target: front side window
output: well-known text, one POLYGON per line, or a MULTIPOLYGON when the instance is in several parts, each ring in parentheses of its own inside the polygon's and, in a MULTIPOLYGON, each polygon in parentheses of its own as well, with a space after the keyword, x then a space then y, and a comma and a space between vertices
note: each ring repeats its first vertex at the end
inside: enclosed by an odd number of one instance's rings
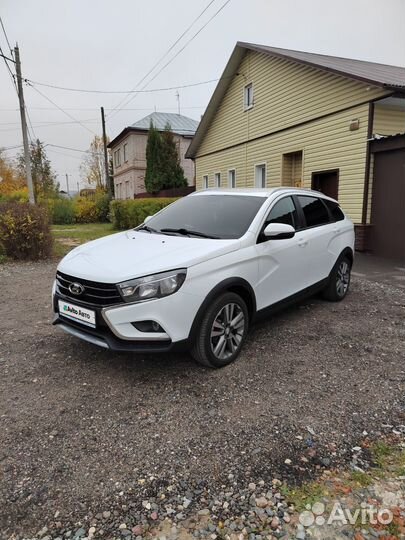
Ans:
POLYGON ((306 227, 313 227, 323 225, 329 223, 329 215, 326 207, 324 203, 320 199, 316 197, 306 196, 297 196, 303 211, 306 223, 306 227))
POLYGON ((186 196, 165 208, 159 213, 148 220, 147 225, 158 232, 169 228, 174 235, 177 230, 179 234, 188 235, 190 231, 221 239, 236 239, 244 235, 266 198, 252 195, 208 194, 186 196))
POLYGON ((228 184, 230 188, 236 188, 236 173, 235 169, 232 169, 228 171, 228 184))
POLYGON ((245 110, 253 107, 253 84, 251 83, 247 85, 246 85, 244 89, 244 106, 245 110))
POLYGON ((220 186, 221 188, 221 174, 219 173, 215 173, 215 186, 219 188, 220 186))
POLYGON ((265 224, 266 226, 271 223, 278 223, 287 224, 293 226, 296 230, 298 222, 297 210, 291 197, 285 197, 276 203, 270 211, 265 224))

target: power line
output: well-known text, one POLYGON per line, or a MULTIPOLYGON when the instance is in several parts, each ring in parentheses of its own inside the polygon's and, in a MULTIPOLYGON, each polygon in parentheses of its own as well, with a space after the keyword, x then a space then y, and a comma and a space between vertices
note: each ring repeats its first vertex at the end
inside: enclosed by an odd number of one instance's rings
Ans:
POLYGON ((3 54, 3 51, 0 44, 0 55, 3 59, 4 61, 11 78, 13 84, 18 96, 18 91, 16 83, 14 74, 11 69, 9 65, 8 61, 14 61, 9 59, 3 54))
MULTIPOLYGON (((98 111, 100 108, 66 108, 65 106, 64 111, 98 111)), ((153 105, 148 107, 140 108, 133 108, 119 109, 122 111, 148 111, 154 109, 153 105)), ((54 107, 30 107, 30 111, 37 110, 55 110, 54 107)), ((182 109, 204 109, 207 105, 202 105, 198 106, 194 106, 182 107, 182 109)), ((177 107, 171 107, 159 106, 159 110, 177 110, 177 107)), ((13 111, 18 112, 19 108, 0 108, 0 111, 13 111)), ((110 110, 111 111, 115 110, 112 108, 105 108, 106 111, 110 110)), ((11 126, 11 123, 7 124, 11 126)), ((65 123, 70 123, 69 121, 65 123)), ((82 121, 85 122, 85 120, 82 121)))
POLYGON ((19 148, 20 148, 24 145, 20 144, 19 145, 15 145, 7 147, 1 147, 0 145, 0 152, 2 151, 6 151, 13 150, 19 148))
POLYGON ((59 148, 74 151, 88 154, 91 153, 97 155, 102 155, 102 153, 100 152, 94 152, 90 150, 86 150, 78 149, 70 147, 66 147, 64 146, 48 143, 44 145, 47 146, 59 148))
MULTIPOLYGON (((191 23, 186 29, 175 41, 169 48, 158 60, 153 66, 135 86, 133 89, 134 90, 141 84, 145 81, 145 80, 157 67, 171 51, 187 33, 209 8, 213 4, 215 0, 211 0, 203 10, 191 23)), ((128 95, 118 103, 116 107, 112 111, 120 109, 122 104, 126 102, 128 95)))
MULTIPOLYGON (((178 57, 181 52, 195 39, 220 12, 227 6, 231 0, 226 0, 221 6, 208 20, 190 39, 186 41, 182 48, 165 64, 161 67, 158 71, 141 89, 141 91, 145 89, 152 81, 156 79, 163 70, 178 57)), ((134 98, 137 94, 130 96, 129 100, 124 101, 127 106, 134 98)), ((116 109, 118 110, 112 113, 114 115, 120 109, 116 109)))
POLYGON ((4 36, 5 34, 6 41, 10 51, 12 58, 13 56, 13 52, 7 35, 3 21, 0 15, 0 23, 3 30, 4 36))
MULTIPOLYGON (((61 125, 68 125, 77 124, 77 121, 55 122, 54 122, 48 121, 50 122, 35 123, 32 125, 38 128, 39 127, 49 127, 61 125)), ((89 119, 87 120, 83 120, 80 122, 85 123, 92 123, 100 121, 97 119, 89 119)), ((18 122, 13 122, 9 123, 0 123, 0 126, 6 125, 11 126, 15 126, 19 124, 18 122)), ((12 131, 15 129, 13 128, 10 128, 6 129, 1 129, 0 131, 12 131)))
POLYGON ((146 93, 150 93, 166 91, 170 91, 178 89, 182 89, 192 87, 218 82, 220 79, 215 79, 182 85, 144 90, 109 90, 87 89, 82 89, 66 87, 63 87, 31 80, 32 79, 25 78, 24 80, 27 84, 39 86, 66 91, 85 93, 115 94, 127 94, 146 93))
POLYGON ((25 108, 29 124, 31 133, 30 138, 32 143, 36 138, 37 140, 37 137, 32 124, 28 109, 25 104, 25 108))
POLYGON ((97 135, 94 131, 90 129, 62 108, 53 101, 34 86, 30 84, 28 85, 32 88, 44 98, 71 119, 80 125, 85 129, 94 135, 97 135))

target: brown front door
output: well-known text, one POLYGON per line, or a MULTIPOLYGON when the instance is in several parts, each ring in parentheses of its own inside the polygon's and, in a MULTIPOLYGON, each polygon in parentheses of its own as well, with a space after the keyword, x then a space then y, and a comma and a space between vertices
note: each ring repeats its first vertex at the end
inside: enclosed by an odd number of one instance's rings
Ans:
POLYGON ((405 148, 396 150, 379 152, 375 153, 374 170, 374 176, 372 194, 371 217, 371 249, 376 254, 386 257, 405 261, 405 148))
POLYGON ((338 198, 338 190, 339 174, 339 170, 335 170, 329 171, 316 172, 312 174, 312 189, 320 192, 328 196, 337 200, 338 198))

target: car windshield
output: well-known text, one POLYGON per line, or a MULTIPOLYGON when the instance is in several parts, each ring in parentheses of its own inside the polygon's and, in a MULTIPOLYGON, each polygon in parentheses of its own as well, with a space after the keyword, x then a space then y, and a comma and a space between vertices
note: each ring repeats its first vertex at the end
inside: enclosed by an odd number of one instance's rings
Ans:
POLYGON ((157 215, 148 220, 145 229, 151 232, 158 232, 162 231, 169 234, 193 235, 193 231, 200 237, 227 239, 233 239, 240 238, 247 230, 253 219, 266 199, 258 196, 228 195, 197 195, 185 197, 167 207, 157 215))

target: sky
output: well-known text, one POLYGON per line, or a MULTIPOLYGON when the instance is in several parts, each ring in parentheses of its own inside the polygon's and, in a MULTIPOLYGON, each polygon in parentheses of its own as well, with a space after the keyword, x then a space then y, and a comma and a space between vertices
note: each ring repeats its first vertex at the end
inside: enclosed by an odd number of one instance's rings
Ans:
MULTIPOLYGON (((274 46, 396 65, 405 66, 405 0, 256 0, 113 0, 58 0, 0 0, 0 14, 11 46, 19 43, 23 77, 33 82, 24 86, 25 100, 32 126, 30 134, 47 144, 46 150, 62 189, 66 187, 65 174, 69 175, 70 190, 85 185, 79 167, 94 135, 101 134, 100 106, 104 106, 107 117, 107 134, 112 139, 125 127, 154 111, 177 112, 199 120, 215 88, 215 82, 184 88, 179 87, 219 78, 237 41, 247 41, 274 46), (113 91, 172 89, 132 94, 75 92, 42 86, 37 83, 83 90, 113 91), (204 12, 172 49, 171 47, 203 11, 204 12), (164 58, 144 81, 140 82, 164 55, 164 58)), ((22 144, 22 139, 17 95, 4 62, 0 59, 0 148, 22 144)), ((0 27, 0 44, 4 54, 10 54, 5 36, 0 27)), ((14 158, 19 149, 6 151, 7 156, 14 158)))

